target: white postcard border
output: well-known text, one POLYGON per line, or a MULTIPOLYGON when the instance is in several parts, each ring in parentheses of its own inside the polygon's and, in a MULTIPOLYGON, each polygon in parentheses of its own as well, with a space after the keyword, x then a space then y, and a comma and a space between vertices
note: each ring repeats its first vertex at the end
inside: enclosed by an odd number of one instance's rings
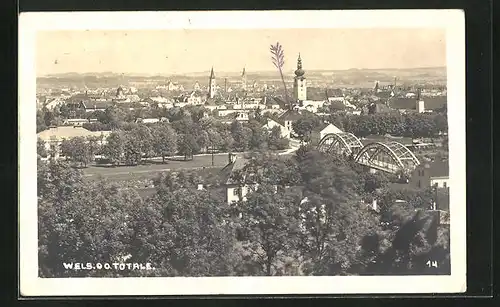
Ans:
POLYGON ((226 12, 108 12, 22 13, 19 19, 19 187, 19 204, 20 294, 26 296, 168 295, 255 294, 353 294, 380 293, 458 293, 466 291, 466 250, 465 101, 465 18, 462 10, 392 10, 388 11, 365 10, 361 11, 272 11, 260 12, 240 11, 226 12), (37 31, 62 30, 193 29, 312 28, 375 28, 446 28, 449 138, 449 154, 451 190, 450 197, 450 228, 451 276, 411 276, 275 277, 227 277, 123 278, 38 278, 38 261, 36 173, 36 112, 35 103, 36 89, 35 40, 37 31))

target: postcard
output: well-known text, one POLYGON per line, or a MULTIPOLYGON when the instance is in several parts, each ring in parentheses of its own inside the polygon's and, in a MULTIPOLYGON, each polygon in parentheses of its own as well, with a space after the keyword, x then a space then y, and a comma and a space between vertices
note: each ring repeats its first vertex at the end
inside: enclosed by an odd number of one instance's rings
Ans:
POLYGON ((373 294, 461 293, 466 291, 465 30, 463 10, 354 10, 344 11, 45 12, 19 15, 19 161, 20 183, 19 214, 19 263, 21 296, 206 295, 373 294))

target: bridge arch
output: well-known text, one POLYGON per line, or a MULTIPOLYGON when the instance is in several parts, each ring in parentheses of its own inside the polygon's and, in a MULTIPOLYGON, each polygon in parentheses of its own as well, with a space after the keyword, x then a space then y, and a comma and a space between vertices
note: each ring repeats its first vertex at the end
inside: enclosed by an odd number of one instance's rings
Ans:
POLYGON ((344 155, 349 155, 356 154, 364 146, 361 142, 356 136, 351 133, 344 132, 342 133, 331 133, 324 136, 320 141, 318 145, 318 150, 322 152, 328 153, 332 153, 344 155))
POLYGON ((374 142, 363 147, 355 157, 355 161, 360 164, 376 169, 392 173, 395 173, 401 170, 406 171, 411 171, 417 167, 420 163, 414 154, 405 146, 398 142, 374 142))

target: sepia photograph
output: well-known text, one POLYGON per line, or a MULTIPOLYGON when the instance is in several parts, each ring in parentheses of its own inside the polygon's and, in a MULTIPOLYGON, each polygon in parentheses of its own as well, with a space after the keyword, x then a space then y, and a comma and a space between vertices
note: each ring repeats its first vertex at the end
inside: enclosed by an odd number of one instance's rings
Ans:
POLYGON ((85 13, 28 13, 20 16, 20 239, 21 295, 125 295, 407 293, 456 293, 465 291, 465 44, 463 12, 450 10, 392 11, 171 12, 85 13))

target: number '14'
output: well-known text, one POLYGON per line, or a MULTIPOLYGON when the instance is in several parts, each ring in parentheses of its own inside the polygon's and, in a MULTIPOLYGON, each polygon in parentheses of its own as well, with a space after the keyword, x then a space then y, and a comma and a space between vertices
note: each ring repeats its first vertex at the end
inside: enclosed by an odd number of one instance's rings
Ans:
POLYGON ((429 267, 433 267, 437 268, 438 266, 438 265, 437 261, 433 261, 429 260, 426 262, 426 265, 429 267))

